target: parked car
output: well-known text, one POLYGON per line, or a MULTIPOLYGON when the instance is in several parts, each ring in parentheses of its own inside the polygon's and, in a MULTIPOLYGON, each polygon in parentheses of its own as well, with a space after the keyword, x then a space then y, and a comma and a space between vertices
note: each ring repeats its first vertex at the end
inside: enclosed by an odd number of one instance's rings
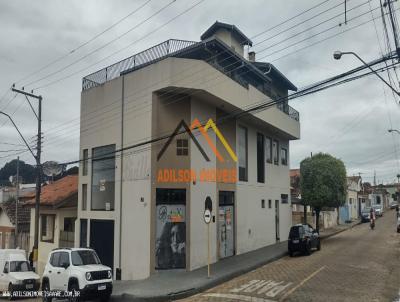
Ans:
POLYGON ((30 266, 29 262, 27 261, 26 254, 25 250, 17 249, 0 249, 0 268, 1 272, 0 277, 0 291, 8 291, 10 295, 10 298, 13 298, 15 291, 30 291, 39 290, 40 286, 40 279, 39 275, 34 272, 30 266))
POLYGON ((291 227, 289 234, 288 243, 288 251, 291 258, 295 252, 301 252, 307 255, 311 254, 312 249, 321 250, 321 244, 319 235, 317 231, 313 229, 310 225, 306 224, 298 224, 291 227))
POLYGON ((371 208, 369 207, 364 208, 361 212, 361 221, 362 223, 367 222, 371 221, 370 220, 370 212, 371 208))
MULTIPOLYGON (((98 256, 93 249, 83 248, 61 248, 59 249, 54 249, 50 254, 43 273, 42 284, 42 290, 46 292, 55 292, 60 291, 79 292, 79 297, 74 300, 89 299, 98 299, 102 301, 108 301, 112 292, 112 272, 111 268, 101 264, 98 256)), ((44 295, 43 301, 51 301, 51 298, 44 295)))
POLYGON ((394 201, 390 203, 390 209, 394 209, 399 205, 397 201, 394 201))
POLYGON ((383 216, 383 210, 382 205, 374 205, 373 208, 375 212, 375 215, 381 217, 383 216))

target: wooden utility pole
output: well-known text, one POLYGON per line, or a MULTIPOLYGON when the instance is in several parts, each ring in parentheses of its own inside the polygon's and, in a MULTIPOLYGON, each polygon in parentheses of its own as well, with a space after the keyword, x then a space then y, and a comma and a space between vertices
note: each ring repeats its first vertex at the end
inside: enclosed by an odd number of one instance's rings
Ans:
POLYGON ((19 155, 17 158, 17 166, 16 179, 17 177, 16 184, 16 192, 15 209, 15 242, 14 242, 16 249, 18 246, 18 212, 19 194, 19 155))
POLYGON ((35 224, 34 233, 33 260, 34 266, 37 270, 38 249, 39 227, 39 215, 40 199, 42 178, 41 155, 41 127, 42 117, 41 119, 42 111, 42 96, 33 94, 33 91, 30 93, 23 90, 15 89, 13 84, 12 91, 22 94, 25 96, 32 110, 36 117, 38 122, 37 141, 37 150, 35 158, 36 162, 36 185, 35 208, 35 224), (34 98, 38 100, 38 112, 36 112, 29 101, 28 97, 34 98))

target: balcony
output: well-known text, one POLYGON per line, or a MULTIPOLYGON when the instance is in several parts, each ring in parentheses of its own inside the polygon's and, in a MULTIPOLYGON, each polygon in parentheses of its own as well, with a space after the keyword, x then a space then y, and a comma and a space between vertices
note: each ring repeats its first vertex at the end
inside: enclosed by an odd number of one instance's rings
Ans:
POLYGON ((278 105, 277 103, 277 108, 288 115, 293 119, 297 121, 299 121, 299 112, 292 107, 286 103, 279 103, 278 105))

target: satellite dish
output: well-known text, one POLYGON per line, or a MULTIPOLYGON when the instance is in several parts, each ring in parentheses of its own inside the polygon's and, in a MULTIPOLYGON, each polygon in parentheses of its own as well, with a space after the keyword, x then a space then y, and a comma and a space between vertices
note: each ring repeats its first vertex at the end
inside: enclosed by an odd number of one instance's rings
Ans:
POLYGON ((62 165, 59 165, 57 162, 53 161, 48 161, 44 163, 43 162, 42 167, 43 173, 47 176, 54 176, 59 175, 62 171, 62 165))

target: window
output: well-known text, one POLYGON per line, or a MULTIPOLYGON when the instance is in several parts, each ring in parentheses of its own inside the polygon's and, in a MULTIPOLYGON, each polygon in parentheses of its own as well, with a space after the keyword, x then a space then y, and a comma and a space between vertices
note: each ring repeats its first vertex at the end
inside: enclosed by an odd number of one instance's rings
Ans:
POLYGON ((8 273, 9 263, 10 262, 5 262, 4 269, 3 268, 3 273, 8 273))
POLYGON ((81 219, 80 222, 80 247, 87 247, 87 219, 81 219))
POLYGON ((257 180, 260 184, 265 182, 265 167, 264 150, 265 152, 264 143, 264 135, 257 133, 257 180))
POLYGON ((70 265, 69 257, 69 253, 67 252, 60 252, 60 254, 58 266, 61 267, 65 267, 70 265))
POLYGON ((41 241, 44 242, 54 242, 54 229, 55 219, 55 215, 41 215, 41 241))
POLYGON ((381 200, 380 196, 376 196, 376 204, 381 204, 381 200))
POLYGON ((272 163, 272 139, 267 137, 266 138, 265 148, 266 152, 266 162, 268 163, 272 163))
POLYGON ((92 150, 92 174, 91 197, 91 210, 114 210, 115 188, 115 145, 109 145, 107 146, 97 147, 92 150))
POLYGON ((287 165, 288 163, 288 153, 286 148, 281 148, 281 164, 283 165, 287 165))
POLYGON ((180 156, 187 156, 188 154, 188 140, 186 139, 177 139, 177 155, 180 156))
POLYGON ((261 201, 261 208, 265 208, 265 201, 263 198, 261 201))
POLYGON ((86 210, 87 208, 87 184, 82 184, 82 210, 86 210))
POLYGON ((77 218, 73 217, 65 217, 64 220, 64 226, 63 230, 69 232, 74 232, 75 228, 74 229, 75 223, 75 219, 77 218))
POLYGON ((95 264, 101 264, 101 263, 97 255, 94 251, 88 250, 80 250, 76 251, 72 251, 71 254, 72 262, 74 266, 86 265, 95 264))
POLYGON ((83 151, 83 155, 82 170, 82 175, 85 176, 87 175, 88 171, 88 149, 84 149, 83 151))
POLYGON ((277 140, 273 140, 273 160, 275 165, 278 165, 279 163, 279 142, 277 140))
POLYGON ((272 200, 268 200, 268 208, 271 209, 272 207, 272 200))
POLYGON ((247 181, 248 179, 248 157, 247 153, 248 145, 247 133, 247 129, 243 127, 239 127, 238 130, 238 135, 239 155, 239 181, 247 181))
POLYGON ((60 256, 60 252, 56 252, 52 254, 50 259, 50 263, 53 267, 57 267, 59 262, 60 256))
POLYGON ((282 204, 287 204, 288 202, 288 194, 281 194, 281 200, 282 204))

